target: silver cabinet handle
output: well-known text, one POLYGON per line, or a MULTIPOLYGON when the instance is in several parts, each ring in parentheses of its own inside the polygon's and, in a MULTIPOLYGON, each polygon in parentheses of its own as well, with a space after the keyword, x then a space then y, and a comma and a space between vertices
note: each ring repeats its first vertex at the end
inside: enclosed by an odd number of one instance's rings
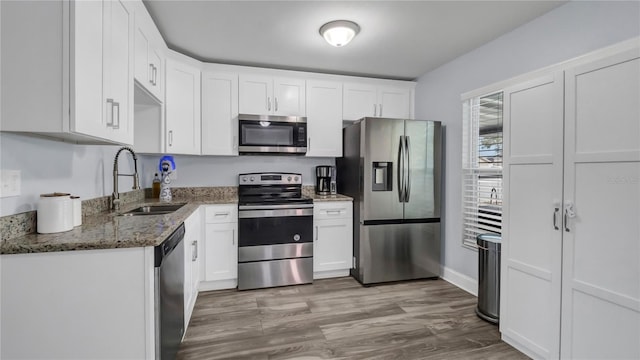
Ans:
POLYGON ((149 81, 153 86, 154 80, 153 81, 154 76, 154 65, 151 63, 149 63, 149 81))
POLYGON ((405 149, 406 163, 402 165, 405 167, 406 174, 405 183, 405 202, 409 202, 410 197, 411 185, 411 177, 410 154, 410 136, 405 136, 405 149))
POLYGON ((118 116, 116 116, 117 120, 117 124, 114 119, 112 127, 114 129, 119 129, 120 121, 120 106, 119 102, 113 102, 113 108, 118 110, 113 112, 118 116))
POLYGON ((278 102, 277 97, 274 97, 274 99, 275 109, 274 109, 277 113, 278 109, 278 102))
POLYGON ((382 117, 383 115, 383 109, 382 104, 379 104, 379 116, 382 117))
POLYGON ((315 239, 317 242, 318 238, 318 233, 319 231, 318 226, 315 226, 316 231, 315 234, 315 239))
POLYGON ((106 125, 109 127, 113 127, 114 121, 113 110, 114 104, 114 100, 107 97, 106 102, 110 110, 109 114, 107 116, 107 121, 106 125))
POLYGON ((310 137, 308 138, 307 151, 310 152, 311 150, 311 139, 310 137))
POLYGON ((158 69, 154 64, 154 86, 157 86, 157 79, 158 69))
POLYGON ((577 217, 573 208, 573 203, 569 201, 568 201, 566 202, 565 203, 564 220, 565 230, 566 232, 570 232, 570 229, 568 223, 568 219, 577 217))
POLYGON ((375 117, 377 116, 376 105, 377 104, 373 104, 374 111, 373 116, 375 117))
POLYGON ((172 129, 171 131, 170 129, 168 133, 169 141, 169 146, 172 147, 173 133, 172 129))
POLYGON ((192 254, 192 261, 196 261, 196 260, 198 256, 197 240, 196 240, 192 242, 193 249, 192 254))
POLYGON ((238 138, 239 137, 235 136, 233 138, 233 149, 236 150, 238 149, 238 138))
POLYGON ((217 212, 213 215, 216 217, 223 216, 228 216, 229 214, 229 212, 217 212))
POLYGON ((232 232, 232 245, 236 246, 235 245, 235 229, 233 229, 232 232))
POLYGON ((559 228, 557 224, 557 216, 559 212, 560 208, 559 207, 555 207, 554 209, 553 218, 553 222, 554 230, 559 230, 559 228))
POLYGON ((271 111, 271 102, 270 97, 267 97, 267 105, 268 111, 271 111))

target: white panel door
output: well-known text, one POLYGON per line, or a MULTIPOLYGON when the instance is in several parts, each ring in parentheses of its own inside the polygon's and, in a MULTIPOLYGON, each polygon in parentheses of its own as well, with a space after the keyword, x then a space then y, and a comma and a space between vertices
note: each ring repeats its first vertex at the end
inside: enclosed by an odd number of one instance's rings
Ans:
POLYGON ((200 70, 172 59, 166 59, 166 100, 165 111, 167 152, 175 154, 200 154, 201 141, 200 134, 201 129, 200 84, 200 70))
POLYGON ((212 72, 203 72, 202 79, 202 155, 238 155, 238 75, 234 73, 212 72))
POLYGON ((108 140, 109 134, 107 127, 107 120, 111 121, 111 114, 105 111, 111 111, 110 104, 107 104, 103 96, 103 3, 96 1, 78 1, 70 3, 74 14, 72 34, 75 41, 72 45, 71 54, 72 71, 70 72, 72 84, 71 89, 71 131, 108 140))
POLYGON ((565 163, 565 206, 573 203, 574 218, 569 210, 564 228, 563 254, 562 333, 561 358, 640 359, 640 127, 640 55, 638 49, 577 67, 566 72, 565 163))
POLYGON ((352 260, 352 237, 351 226, 352 220, 347 218, 324 220, 316 221, 315 225, 314 250, 314 272, 328 271, 350 269, 352 260))
POLYGON ((343 106, 343 120, 357 120, 363 117, 369 117, 378 116, 377 107, 377 89, 375 86, 367 84, 349 83, 344 83, 343 106))
POLYGON ((103 74, 104 90, 105 97, 113 99, 113 124, 110 128, 110 139, 123 144, 133 144, 134 139, 133 134, 133 45, 134 38, 133 29, 133 14, 122 1, 104 1, 105 7, 105 54, 109 55, 105 58, 103 74))
POLYGON ((205 224, 205 253, 204 257, 205 265, 205 281, 228 280, 237 278, 237 223, 223 223, 219 224, 205 224))
POLYGON ((391 87, 378 87, 378 116, 388 118, 411 119, 411 92, 409 88, 391 87))
POLYGON ((275 78, 273 82, 273 112, 275 115, 290 116, 306 116, 305 80, 301 79, 285 78, 275 78))
POLYGON ((273 82, 272 77, 251 75, 239 75, 239 113, 244 114, 250 114, 263 115, 273 113, 273 105, 274 101, 273 96, 273 82))
POLYGON ((526 353, 541 358, 551 359, 559 357, 561 272, 561 229, 563 110, 563 73, 554 73, 504 90, 504 205, 502 254, 500 328, 505 340, 526 353))
POLYGON ((329 81, 309 80, 307 83, 307 129, 308 134, 307 151, 306 156, 329 157, 342 157, 342 83, 329 81))

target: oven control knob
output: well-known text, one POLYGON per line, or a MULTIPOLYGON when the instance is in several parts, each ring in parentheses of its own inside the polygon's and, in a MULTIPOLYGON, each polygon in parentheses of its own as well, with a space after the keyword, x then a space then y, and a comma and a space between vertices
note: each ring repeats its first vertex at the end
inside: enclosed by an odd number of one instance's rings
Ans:
POLYGON ((287 181, 290 182, 291 182, 292 178, 289 176, 288 178, 287 176, 287 181))
POLYGON ((301 237, 300 236, 299 234, 295 234, 293 237, 294 241, 299 241, 301 237))
POLYGON ((294 179, 295 182, 299 181, 298 180, 298 176, 295 176, 294 179))
POLYGON ((252 182, 256 179, 253 177, 254 176, 250 177, 250 181, 252 182))
POLYGON ((247 178, 246 177, 242 177, 242 182, 246 182, 247 180, 247 178))

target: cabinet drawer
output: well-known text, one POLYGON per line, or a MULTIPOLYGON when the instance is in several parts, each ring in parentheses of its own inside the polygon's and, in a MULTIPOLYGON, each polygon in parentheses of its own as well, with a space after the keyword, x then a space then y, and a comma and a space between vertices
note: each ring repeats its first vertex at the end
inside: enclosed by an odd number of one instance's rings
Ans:
POLYGON ((209 224, 216 223, 237 223, 237 205, 214 205, 212 206, 205 206, 205 223, 209 224))
POLYGON ((332 219, 339 218, 351 218, 352 202, 348 201, 342 201, 338 202, 314 203, 314 220, 332 219))

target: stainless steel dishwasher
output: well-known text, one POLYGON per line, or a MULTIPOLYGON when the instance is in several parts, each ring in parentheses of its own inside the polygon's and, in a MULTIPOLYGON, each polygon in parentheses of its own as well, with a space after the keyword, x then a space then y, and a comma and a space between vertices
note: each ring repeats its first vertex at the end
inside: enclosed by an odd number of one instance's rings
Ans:
POLYGON ((184 333, 184 253, 183 240, 185 232, 185 227, 183 223, 161 244, 155 247, 155 339, 156 359, 175 359, 178 350, 184 333))

